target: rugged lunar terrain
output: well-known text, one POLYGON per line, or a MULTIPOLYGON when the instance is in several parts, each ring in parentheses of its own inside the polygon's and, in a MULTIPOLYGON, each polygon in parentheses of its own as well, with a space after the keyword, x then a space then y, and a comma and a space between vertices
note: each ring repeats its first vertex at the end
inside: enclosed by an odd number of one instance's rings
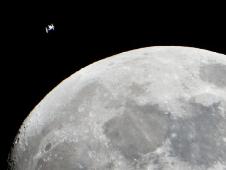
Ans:
POLYGON ((61 83, 54 89, 37 105, 24 122, 17 137, 11 154, 12 164, 12 169, 17 170, 226 170, 226 56, 210 51, 187 47, 175 47, 149 47, 122 53, 94 63, 77 72, 61 83))

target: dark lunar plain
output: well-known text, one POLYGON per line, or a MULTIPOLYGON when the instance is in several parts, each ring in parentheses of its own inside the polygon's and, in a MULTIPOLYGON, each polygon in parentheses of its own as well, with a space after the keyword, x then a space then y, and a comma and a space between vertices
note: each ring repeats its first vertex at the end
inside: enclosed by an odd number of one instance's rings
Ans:
POLYGON ((100 9, 94 8, 91 4, 82 6, 69 4, 43 4, 39 6, 29 4, 17 6, 16 3, 6 14, 3 22, 4 28, 2 39, 4 43, 2 47, 1 64, 1 85, 3 85, 1 96, 3 100, 1 112, 1 122, 0 126, 1 132, 0 169, 2 170, 7 169, 7 159, 15 137, 22 123, 29 113, 50 90, 70 75, 81 68, 106 57, 122 52, 143 47, 171 45, 176 46, 187 46, 205 49, 219 53, 226 54, 226 35, 223 17, 224 13, 218 15, 219 9, 211 9, 210 15, 206 15, 203 11, 193 9, 185 10, 166 10, 162 8, 155 11, 154 6, 143 8, 135 7, 133 8, 109 5, 100 9), (55 24, 55 30, 46 35, 45 27, 49 24, 55 24))

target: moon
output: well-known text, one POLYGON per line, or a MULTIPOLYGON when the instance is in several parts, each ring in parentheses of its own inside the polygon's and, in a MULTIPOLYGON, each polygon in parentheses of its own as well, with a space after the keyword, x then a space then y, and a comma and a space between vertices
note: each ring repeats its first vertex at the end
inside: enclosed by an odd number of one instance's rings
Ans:
POLYGON ((226 170, 226 56, 215 52, 191 47, 169 46, 156 46, 143 48, 121 53, 94 63, 78 71, 62 82, 49 93, 31 112, 22 125, 16 138, 10 156, 11 170, 161 170, 226 170))

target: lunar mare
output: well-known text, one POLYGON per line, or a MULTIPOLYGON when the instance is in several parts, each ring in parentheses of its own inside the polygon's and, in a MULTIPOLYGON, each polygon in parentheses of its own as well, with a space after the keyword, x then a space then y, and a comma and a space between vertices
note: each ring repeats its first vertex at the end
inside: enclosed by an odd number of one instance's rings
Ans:
POLYGON ((80 70, 62 82, 47 95, 32 111, 21 126, 10 155, 12 170, 135 170, 226 170, 226 55, 200 49, 188 47, 162 46, 143 48, 121 53, 94 63, 80 70))

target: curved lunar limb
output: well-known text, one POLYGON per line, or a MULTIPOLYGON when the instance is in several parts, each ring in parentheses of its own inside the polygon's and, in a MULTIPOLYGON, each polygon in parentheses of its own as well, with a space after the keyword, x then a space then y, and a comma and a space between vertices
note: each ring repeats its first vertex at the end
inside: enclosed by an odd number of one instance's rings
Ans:
POLYGON ((12 170, 135 170, 218 170, 226 170, 226 55, 200 49, 188 47, 164 46, 158 46, 139 49, 121 53, 94 63, 80 70, 62 82, 47 95, 32 111, 24 122, 16 138, 11 154, 12 170))

